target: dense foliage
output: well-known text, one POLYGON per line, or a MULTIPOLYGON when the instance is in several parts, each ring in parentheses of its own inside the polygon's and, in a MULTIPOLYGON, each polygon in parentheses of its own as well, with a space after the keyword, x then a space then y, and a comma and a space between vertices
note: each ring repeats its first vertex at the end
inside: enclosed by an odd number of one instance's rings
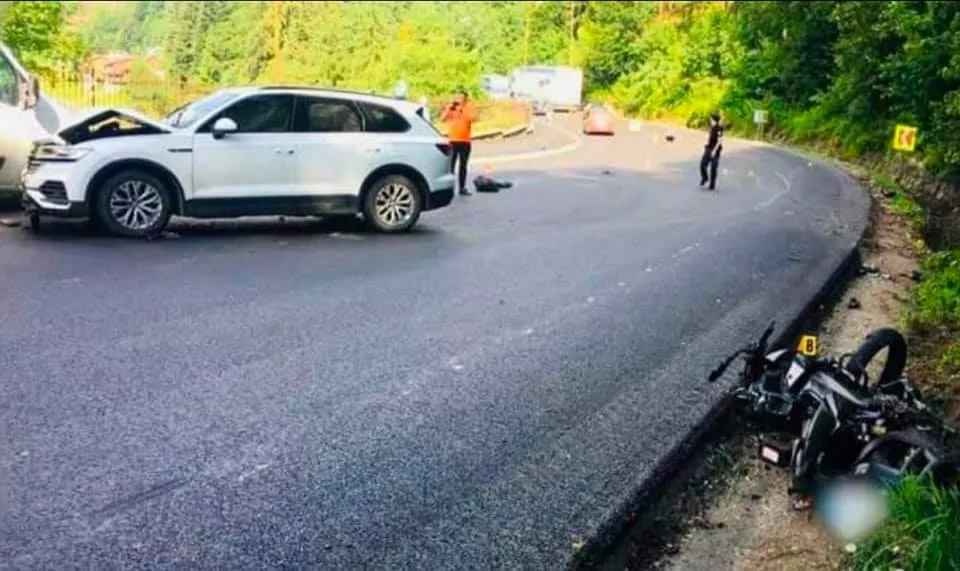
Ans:
POLYGON ((697 126, 714 109, 722 109, 734 129, 752 129, 753 109, 768 109, 774 130, 793 138, 828 142, 849 155, 885 149, 897 121, 919 126, 921 152, 935 170, 960 174, 960 4, 951 2, 640 2, 571 1, 537 2, 230 2, 220 1, 150 2, 0 2, 0 30, 5 41, 21 52, 27 65, 44 71, 63 61, 76 65, 84 48, 94 52, 122 50, 140 53, 161 47, 169 77, 181 84, 306 83, 386 91, 403 79, 413 95, 439 95, 461 87, 478 93, 481 73, 505 73, 524 63, 571 64, 583 67, 590 96, 610 100, 628 112, 645 116, 668 116, 697 126))

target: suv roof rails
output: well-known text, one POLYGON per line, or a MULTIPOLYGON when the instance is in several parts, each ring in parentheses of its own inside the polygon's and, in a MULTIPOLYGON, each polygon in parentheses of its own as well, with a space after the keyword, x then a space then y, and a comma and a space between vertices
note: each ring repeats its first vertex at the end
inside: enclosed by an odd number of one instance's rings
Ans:
POLYGON ((372 92, 368 92, 336 88, 332 88, 312 86, 280 85, 269 85, 258 88, 261 90, 289 90, 312 91, 318 91, 339 93, 357 95, 377 97, 386 97, 372 92))

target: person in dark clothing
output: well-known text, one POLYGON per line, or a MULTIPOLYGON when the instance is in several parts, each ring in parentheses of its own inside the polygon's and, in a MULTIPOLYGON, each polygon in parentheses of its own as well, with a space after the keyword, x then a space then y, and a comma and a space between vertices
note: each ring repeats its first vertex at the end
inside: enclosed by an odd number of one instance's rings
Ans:
POLYGON ((710 116, 710 129, 707 143, 700 163, 701 187, 709 182, 709 190, 715 190, 716 180, 720 156, 722 150, 723 128, 720 122, 720 118, 719 114, 715 113, 710 116), (709 168, 709 178, 708 175, 708 166, 709 168))
POLYGON ((456 141, 452 141, 451 172, 456 172, 458 177, 458 187, 460 195, 469 195, 471 194, 466 185, 467 173, 467 168, 472 146, 470 142, 456 141))

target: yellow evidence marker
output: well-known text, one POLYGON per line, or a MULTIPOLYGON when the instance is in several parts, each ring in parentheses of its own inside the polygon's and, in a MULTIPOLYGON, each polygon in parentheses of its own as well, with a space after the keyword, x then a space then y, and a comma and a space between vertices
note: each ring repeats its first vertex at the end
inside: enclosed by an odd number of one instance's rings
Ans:
POLYGON ((818 345, 818 337, 815 335, 803 335, 800 340, 798 348, 798 352, 806 356, 813 357, 817 356, 819 348, 818 345))

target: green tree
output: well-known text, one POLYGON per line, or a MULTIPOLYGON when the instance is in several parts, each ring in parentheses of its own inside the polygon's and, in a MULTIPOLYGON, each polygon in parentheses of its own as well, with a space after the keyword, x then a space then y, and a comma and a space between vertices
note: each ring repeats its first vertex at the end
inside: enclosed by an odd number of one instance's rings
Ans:
POLYGON ((655 12, 656 6, 648 2, 590 2, 586 11, 584 21, 579 31, 579 61, 586 71, 586 82, 590 89, 601 89, 609 87, 620 77, 636 71, 642 63, 639 41, 645 27, 655 12))
POLYGON ((66 29, 65 22, 69 7, 62 2, 48 2, 10 2, 5 4, 0 25, 0 38, 15 51, 23 64, 34 73, 45 74, 64 67, 76 67, 85 55, 86 49, 80 38, 66 29))
POLYGON ((165 47, 170 64, 171 71, 181 84, 196 80, 195 73, 206 43, 208 31, 217 23, 229 17, 230 13, 237 8, 238 4, 220 0, 209 0, 205 1, 187 1, 170 3, 168 40, 165 47))
POLYGON ((838 36, 834 15, 835 2, 793 2, 754 2, 740 4, 737 8, 738 32, 746 52, 740 62, 737 78, 743 96, 759 99, 778 98, 791 105, 808 105, 831 84, 835 72, 834 49, 838 36))

